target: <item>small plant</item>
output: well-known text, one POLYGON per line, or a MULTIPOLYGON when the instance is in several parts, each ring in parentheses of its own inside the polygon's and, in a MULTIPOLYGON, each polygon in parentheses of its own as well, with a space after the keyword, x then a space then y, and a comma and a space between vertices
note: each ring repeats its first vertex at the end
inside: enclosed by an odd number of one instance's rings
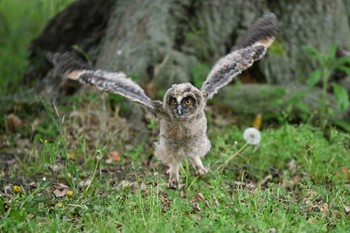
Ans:
MULTIPOLYGON (((261 134, 259 130, 256 128, 250 127, 246 129, 243 134, 243 137, 246 142, 242 147, 233 154, 227 158, 223 165, 219 167, 218 171, 219 170, 223 170, 226 166, 227 167, 229 162, 238 155, 246 149, 249 145, 254 146, 256 147, 254 148, 258 148, 260 143, 261 138, 261 134)), ((260 121, 260 119, 258 120, 254 120, 256 121, 260 121)), ((256 118, 260 118, 259 116, 256 118)))
POLYGON ((327 96, 327 90, 331 87, 334 93, 335 101, 340 111, 343 112, 348 108, 350 103, 348 94, 346 89, 340 85, 335 83, 330 84, 329 81, 332 74, 337 70, 344 72, 350 76, 350 68, 345 65, 350 63, 350 57, 347 56, 337 59, 336 58, 337 45, 333 45, 330 50, 326 56, 322 55, 320 51, 310 46, 305 46, 304 49, 317 60, 319 64, 319 68, 315 70, 311 73, 307 83, 310 88, 314 88, 319 82, 322 82, 322 95, 319 101, 319 115, 321 128, 325 129, 328 124, 330 119, 334 119, 334 114, 332 110, 329 106, 329 102, 327 96))

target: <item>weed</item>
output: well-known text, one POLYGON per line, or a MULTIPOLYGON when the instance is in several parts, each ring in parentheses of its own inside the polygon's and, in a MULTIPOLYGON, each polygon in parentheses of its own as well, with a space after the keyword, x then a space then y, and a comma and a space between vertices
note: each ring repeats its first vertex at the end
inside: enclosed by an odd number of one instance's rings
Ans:
MULTIPOLYGON (((110 108, 121 100, 111 95, 107 98, 94 94, 64 99, 65 104, 52 104, 44 100, 26 107, 31 110, 16 110, 15 112, 25 123, 13 133, 0 126, 2 155, 11 155, 10 161, 1 157, 0 184, 0 232, 67 232, 74 231, 97 232, 269 232, 347 232, 350 226, 349 213, 350 200, 349 189, 350 171, 349 136, 331 127, 329 141, 324 138, 321 130, 309 125, 294 126, 286 124, 279 128, 262 131, 262 139, 258 150, 240 150, 245 144, 241 129, 236 126, 229 126, 219 130, 211 119, 209 135, 213 145, 211 151, 204 159, 204 163, 211 168, 205 177, 192 176, 194 172, 187 161, 181 169, 181 178, 184 185, 181 190, 167 190, 167 177, 164 166, 156 159, 144 156, 153 153, 147 139, 138 145, 130 145, 130 135, 125 123, 117 114, 119 109, 110 108), (109 163, 107 159, 111 151, 117 151, 122 159, 109 163), (224 164, 223 169, 216 169, 224 164)), ((4 1, 0 2, 2 15, 9 17, 11 10, 38 9, 30 4, 39 3, 46 6, 55 6, 49 15, 58 10, 55 4, 66 3, 70 1, 27 1, 4 1)), ((0 75, 9 79, 21 74, 23 67, 14 65, 0 75)), ((206 67, 197 69, 194 80, 196 86, 201 86, 206 67)), ((8 48, 7 55, 0 58, 0 65, 8 65, 14 49, 8 48)), ((13 19, 12 23, 21 21, 24 25, 28 20, 13 19)), ((150 130, 156 126, 153 120, 149 125, 150 130)), ((23 53, 17 63, 23 65, 23 53)), ((17 46, 20 37, 12 42, 17 46)), ((12 30, 17 27, 6 24, 12 30)), ((12 104, 6 102, 6 109, 12 104)), ((28 42, 21 42, 21 47, 28 42)), ((345 101, 341 106, 346 107, 345 101)))
MULTIPOLYGON (((339 59, 336 59, 336 54, 337 46, 333 45, 330 50, 326 56, 322 55, 319 51, 314 48, 310 46, 305 46, 304 49, 318 61, 320 67, 311 73, 307 83, 310 88, 314 88, 321 80, 322 84, 322 96, 319 102, 319 113, 320 125, 322 129, 325 129, 328 124, 333 122, 329 122, 329 118, 332 121, 335 119, 334 114, 332 110, 329 106, 329 102, 327 96, 328 91, 331 85, 333 90, 336 103, 340 111, 343 112, 349 107, 350 103, 348 94, 345 88, 335 83, 330 85, 329 82, 331 76, 336 70, 340 70, 350 75, 350 69, 347 67, 345 65, 350 63, 350 57, 343 57, 339 59)), ((350 129, 350 125, 347 125, 347 128, 350 129)), ((346 124, 343 121, 342 125, 346 124)))
MULTIPOLYGON (((167 176, 158 160, 152 159, 149 163, 143 154, 151 153, 143 143, 128 150, 119 150, 122 160, 111 164, 106 163, 112 144, 106 130, 91 142, 91 134, 81 129, 74 138, 68 140, 70 133, 66 131, 78 123, 69 117, 63 119, 64 115, 69 115, 68 111, 82 112, 87 102, 95 102, 98 107, 103 100, 91 99, 87 100, 76 100, 79 104, 72 102, 72 109, 63 111, 60 107, 43 102, 47 113, 47 119, 42 121, 41 141, 33 141, 34 154, 21 160, 22 166, 16 166, 1 176, 2 189, 0 193, 0 232, 15 231, 70 231, 75 228, 80 231, 167 232, 199 232, 214 231, 219 232, 242 231, 325 232, 329 231, 346 232, 350 223, 344 208, 350 204, 348 192, 349 150, 347 143, 350 139, 348 135, 333 129, 329 140, 325 140, 321 130, 308 125, 295 126, 285 125, 280 128, 261 131, 262 139, 258 150, 246 150, 239 152, 245 142, 241 131, 236 125, 220 129, 212 125, 209 132, 213 147, 209 155, 205 157, 204 163, 210 167, 210 172, 204 177, 192 176, 193 170, 187 161, 181 169, 182 183, 186 185, 180 190, 167 190, 167 176), (47 141, 44 140, 53 134, 57 136, 47 141), (221 170, 216 169, 226 163, 225 167, 221 170), (21 188, 14 191, 13 184, 21 188), (55 127, 47 128, 49 122, 55 127), (71 157, 64 153, 71 153, 71 157)), ((126 140, 119 136, 118 140, 125 147, 126 140)), ((90 116, 86 114, 80 117, 90 116)))

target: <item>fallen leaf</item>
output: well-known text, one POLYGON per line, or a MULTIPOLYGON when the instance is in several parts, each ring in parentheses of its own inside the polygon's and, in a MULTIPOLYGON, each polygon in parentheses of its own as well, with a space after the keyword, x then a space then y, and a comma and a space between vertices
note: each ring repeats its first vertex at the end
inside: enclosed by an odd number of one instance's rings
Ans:
POLYGON ((92 181, 91 179, 87 179, 85 180, 84 180, 80 182, 79 183, 80 188, 81 187, 90 185, 92 181))
POLYGON ((37 126, 41 124, 41 120, 39 118, 35 118, 33 122, 31 124, 31 130, 34 132, 35 131, 37 126))
POLYGON ((294 173, 296 171, 297 165, 296 161, 293 159, 289 161, 287 165, 288 169, 294 173))
POLYGON ((13 188, 11 184, 6 185, 4 186, 4 190, 5 194, 12 192, 10 191, 13 190, 13 188))
POLYGON ((67 189, 70 187, 65 184, 61 183, 57 183, 57 186, 62 189, 67 189))
POLYGON ((181 189, 180 194, 180 195, 182 198, 186 198, 187 196, 186 190, 185 189, 181 189))
POLYGON ((302 177, 298 175, 297 175, 293 177, 292 178, 291 180, 283 179, 282 186, 284 188, 290 188, 292 187, 298 183, 302 180, 302 177))
POLYGON ((198 193, 197 196, 199 200, 204 200, 205 201, 206 200, 203 194, 202 193, 198 193))
POLYGON ((27 213, 26 219, 29 220, 33 219, 35 216, 34 214, 30 213, 28 215, 27 213))
POLYGON ((120 159, 119 153, 116 151, 112 151, 110 154, 110 156, 106 161, 107 164, 110 164, 116 161, 119 161, 120 159))
POLYGON ((16 131, 18 129, 22 126, 22 121, 19 117, 14 114, 9 114, 11 115, 8 115, 5 121, 5 123, 6 129, 12 132, 16 131))
POLYGON ((346 214, 349 214, 350 212, 350 206, 344 206, 344 210, 346 214))
POLYGON ((120 183, 120 186, 124 188, 129 187, 131 186, 131 182, 130 182, 126 180, 122 180, 120 183))
POLYGON ((252 226, 250 224, 247 228, 249 229, 247 230, 253 231, 255 228, 252 226))
POLYGON ((147 187, 145 183, 143 181, 140 185, 140 190, 143 191, 147 191, 147 187))
POLYGON ((194 203, 194 205, 192 206, 192 210, 197 211, 201 211, 201 209, 198 202, 194 203))
POLYGON ((10 141, 6 138, 5 139, 5 135, 4 138, 1 138, 0 148, 4 148, 12 146, 11 145, 10 141))
POLYGON ((327 203, 323 203, 319 205, 319 208, 322 213, 326 213, 328 211, 329 207, 327 203))
POLYGON ((212 195, 214 200, 214 202, 216 206, 220 206, 220 204, 217 199, 215 195, 212 195))
POLYGON ((123 188, 130 188, 130 190, 135 191, 136 191, 139 186, 138 186, 136 182, 130 182, 126 180, 124 180, 120 182, 120 186, 123 188))
POLYGON ((197 221, 200 221, 201 220, 201 216, 199 214, 195 214, 194 216, 193 214, 193 218, 197 221))
POLYGON ((58 164, 56 164, 52 164, 54 165, 48 165, 48 166, 52 171, 53 172, 55 173, 63 169, 65 167, 61 164, 56 165, 58 164))
POLYGON ((260 181, 260 185, 264 185, 269 181, 273 179, 271 178, 273 178, 271 174, 270 174, 265 177, 260 181))
POLYGON ((62 190, 57 189, 53 191, 54 196, 57 198, 61 198, 65 196, 66 196, 67 190, 66 189, 62 190))
POLYGON ((257 114, 257 115, 253 121, 252 126, 253 128, 260 129, 262 125, 262 114, 258 113, 260 114, 257 114))
POLYGON ((78 111, 73 111, 69 114, 69 118, 81 118, 81 113, 78 111))
POLYGON ((314 217, 310 217, 307 221, 312 224, 316 223, 317 221, 318 220, 314 217))
POLYGON ((69 196, 67 194, 67 192, 71 190, 70 187, 62 183, 58 183, 56 184, 51 188, 54 189, 53 193, 56 198, 61 198, 65 196, 69 196))
POLYGON ((119 153, 117 151, 113 151, 112 153, 111 151, 111 157, 113 160, 114 161, 119 161, 120 159, 119 153))

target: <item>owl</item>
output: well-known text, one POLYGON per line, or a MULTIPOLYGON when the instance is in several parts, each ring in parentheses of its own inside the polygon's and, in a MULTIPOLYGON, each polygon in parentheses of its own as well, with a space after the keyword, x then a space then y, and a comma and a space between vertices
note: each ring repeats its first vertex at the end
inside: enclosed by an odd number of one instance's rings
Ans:
POLYGON ((155 148, 154 155, 160 159, 164 164, 168 165, 169 182, 168 183, 169 188, 177 188, 179 181, 179 171, 181 164, 184 159, 188 158, 199 175, 205 175, 209 170, 203 166, 202 159, 210 150, 211 144, 207 136, 207 119, 204 111, 208 101, 223 87, 228 84, 243 71, 247 69, 266 54, 268 47, 273 43, 277 30, 277 17, 272 13, 268 13, 258 19, 248 30, 245 37, 232 52, 218 60, 209 73, 205 81, 200 89, 189 83, 173 84, 166 92, 163 101, 155 100, 151 100, 140 86, 133 81, 123 72, 109 72, 102 70, 93 68, 89 65, 71 56, 67 53, 60 54, 56 53, 49 58, 59 72, 63 74, 70 79, 77 80, 84 84, 89 83, 103 91, 118 94, 140 105, 148 111, 154 114, 158 121, 160 128, 159 141, 155 143, 155 148))

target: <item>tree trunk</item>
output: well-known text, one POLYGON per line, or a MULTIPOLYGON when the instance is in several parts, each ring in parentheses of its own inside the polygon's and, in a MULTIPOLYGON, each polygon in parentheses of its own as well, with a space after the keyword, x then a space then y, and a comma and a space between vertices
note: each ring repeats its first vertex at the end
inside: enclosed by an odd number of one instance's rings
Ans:
POLYGON ((287 1, 282 0, 272 1, 267 0, 249 1, 216 0, 211 1, 193 0, 171 0, 167 1, 157 0, 148 1, 140 0, 106 0, 102 1, 88 0, 78 0, 50 22, 39 38, 34 41, 30 49, 32 53, 30 60, 31 68, 26 76, 29 80, 44 78, 45 84, 42 89, 51 96, 58 96, 76 89, 75 83, 72 87, 65 82, 57 85, 62 78, 49 69, 53 68, 44 60, 45 51, 68 51, 74 46, 83 50, 97 67, 108 70, 126 72, 145 88, 148 95, 159 98, 171 84, 188 81, 194 81, 195 69, 208 71, 215 61, 230 51, 255 19, 265 12, 274 12, 279 19, 279 34, 276 41, 264 59, 243 74, 243 79, 249 82, 286 85, 304 83, 311 71, 317 67, 316 59, 308 55, 302 48, 306 45, 311 45, 325 54, 334 43, 346 48, 350 48, 350 3, 346 0, 303 1, 299 0, 287 1))

